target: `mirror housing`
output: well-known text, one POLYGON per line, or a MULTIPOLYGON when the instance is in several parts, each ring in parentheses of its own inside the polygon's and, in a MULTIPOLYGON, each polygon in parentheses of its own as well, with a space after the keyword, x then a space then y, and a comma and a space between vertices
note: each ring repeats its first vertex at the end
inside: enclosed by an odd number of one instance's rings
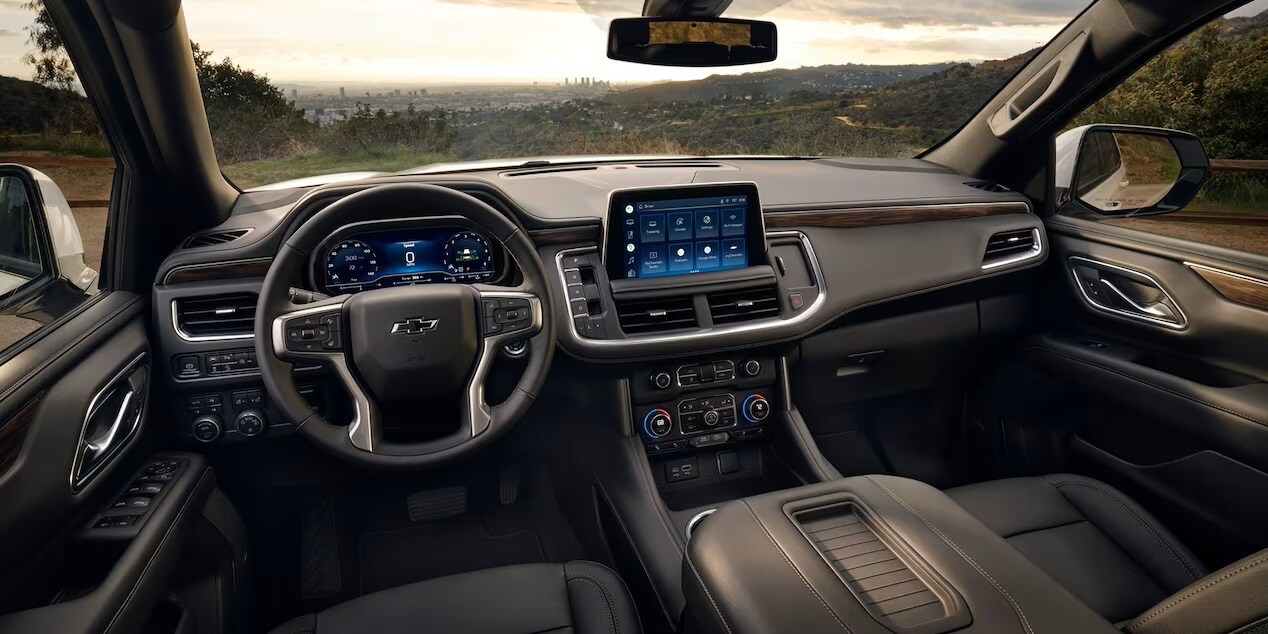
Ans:
POLYGON ((4 230, 0 240, 0 314, 15 314, 44 323, 51 321, 81 302, 84 296, 96 293, 97 272, 85 264, 81 234, 69 204, 58 186, 45 174, 32 168, 16 164, 0 164, 0 219, 4 230))
POLYGON ((697 19, 688 19, 653 17, 613 19, 609 28, 608 59, 642 64, 687 67, 708 67, 731 66, 761 63, 775 60, 777 53, 777 34, 775 24, 763 21, 708 17, 697 19))
POLYGON ((1182 209, 1194 198, 1209 173, 1209 162, 1198 136, 1185 132, 1156 127, 1110 124, 1095 124, 1072 129, 1058 136, 1055 141, 1055 184, 1059 211, 1074 216, 1117 217, 1165 214, 1182 209))

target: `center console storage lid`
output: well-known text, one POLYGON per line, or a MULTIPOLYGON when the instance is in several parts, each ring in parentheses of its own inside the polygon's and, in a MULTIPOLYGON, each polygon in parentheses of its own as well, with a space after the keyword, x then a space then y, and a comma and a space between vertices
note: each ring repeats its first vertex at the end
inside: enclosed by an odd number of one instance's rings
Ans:
POLYGON ((1045 632, 1118 632, 1115 628, 940 491, 917 481, 889 476, 860 476, 742 499, 720 508, 693 533, 683 566, 688 620, 703 632, 886 632, 928 634, 956 631, 1040 633, 1045 632))

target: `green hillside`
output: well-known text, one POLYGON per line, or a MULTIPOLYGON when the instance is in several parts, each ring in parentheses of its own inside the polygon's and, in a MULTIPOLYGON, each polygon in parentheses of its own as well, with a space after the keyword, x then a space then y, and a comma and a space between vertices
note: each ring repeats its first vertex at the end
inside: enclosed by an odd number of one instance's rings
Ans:
POLYGON ((835 92, 867 90, 913 79, 948 68, 950 63, 937 64, 879 65, 846 64, 772 70, 734 75, 712 75, 702 80, 664 82, 627 90, 613 95, 608 98, 617 103, 706 101, 724 98, 779 98, 798 91, 835 92))
POLYGON ((32 82, 0 75, 0 133, 21 134, 42 132, 55 118, 55 114, 63 111, 66 104, 87 106, 86 98, 72 92, 51 89, 32 82))

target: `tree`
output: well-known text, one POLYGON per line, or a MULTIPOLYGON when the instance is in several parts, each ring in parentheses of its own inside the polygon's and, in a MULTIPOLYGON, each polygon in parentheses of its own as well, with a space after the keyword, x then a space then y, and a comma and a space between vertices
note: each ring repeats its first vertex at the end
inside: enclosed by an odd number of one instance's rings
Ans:
POLYGON ((76 75, 61 38, 42 0, 28 0, 21 6, 36 13, 33 23, 28 28, 28 44, 35 48, 22 56, 21 61, 33 68, 32 80, 47 87, 71 91, 76 81, 76 75))

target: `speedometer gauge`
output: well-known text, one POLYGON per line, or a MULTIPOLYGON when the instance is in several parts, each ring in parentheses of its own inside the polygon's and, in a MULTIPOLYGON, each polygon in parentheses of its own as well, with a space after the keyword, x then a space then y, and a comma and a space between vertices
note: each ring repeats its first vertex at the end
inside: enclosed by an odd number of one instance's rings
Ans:
POLYGON ((339 286, 368 284, 375 281, 379 270, 379 257, 373 248, 359 240, 348 240, 336 244, 328 253, 326 259, 326 278, 328 286, 339 286))
POLYGON ((491 277, 494 269, 492 258, 492 250, 489 243, 482 235, 469 231, 462 231, 452 235, 446 242, 443 249, 444 264, 448 273, 455 276, 484 279, 491 277))

